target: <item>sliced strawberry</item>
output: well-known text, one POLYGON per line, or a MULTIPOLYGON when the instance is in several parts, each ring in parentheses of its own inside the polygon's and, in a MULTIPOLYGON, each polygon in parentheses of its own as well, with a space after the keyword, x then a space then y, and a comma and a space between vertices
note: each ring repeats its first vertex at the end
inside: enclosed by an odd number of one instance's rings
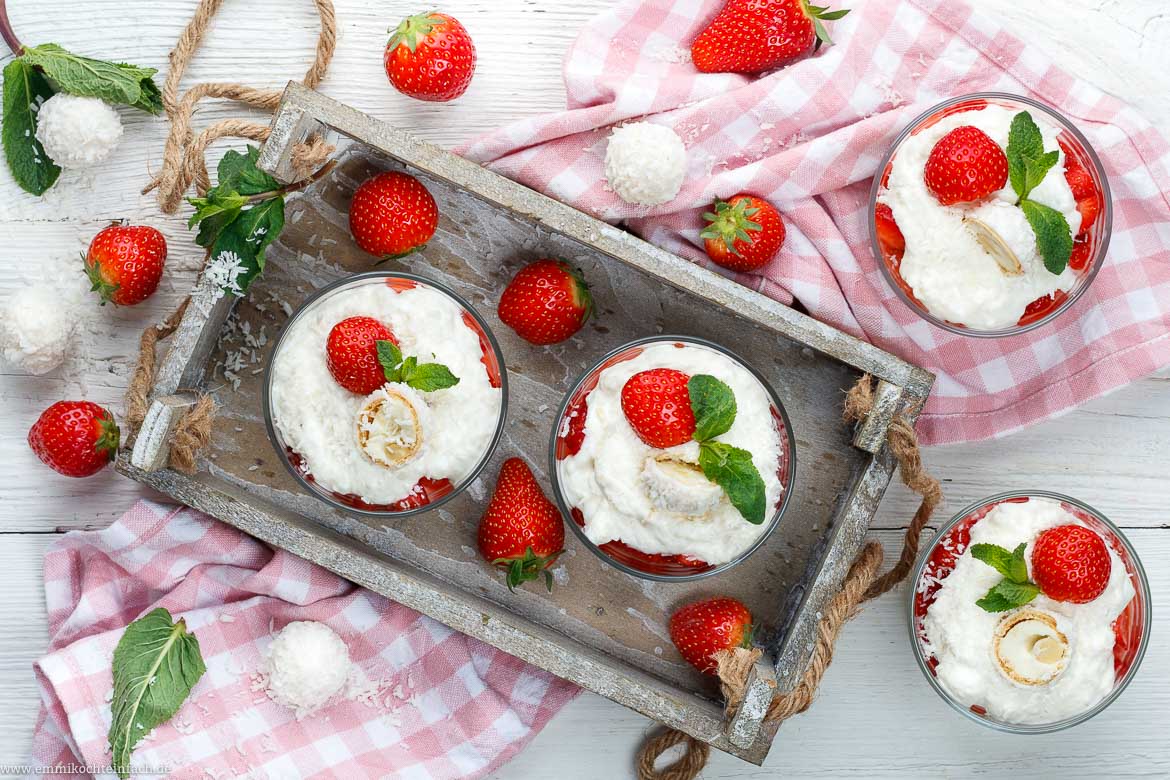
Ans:
POLYGON ((906 246, 904 237, 894 218, 891 207, 883 203, 879 203, 875 209, 875 222, 877 238, 885 254, 899 259, 903 256, 906 246))

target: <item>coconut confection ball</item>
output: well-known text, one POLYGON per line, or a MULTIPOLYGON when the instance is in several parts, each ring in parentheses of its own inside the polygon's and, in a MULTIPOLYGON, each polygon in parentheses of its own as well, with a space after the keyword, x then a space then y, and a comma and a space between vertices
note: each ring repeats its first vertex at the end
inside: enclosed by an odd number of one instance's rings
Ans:
POLYGON ((61 364, 68 351, 77 319, 76 306, 66 303, 58 291, 48 285, 38 284, 19 289, 0 305, 0 355, 5 363, 17 369, 36 375, 45 374, 61 364))
POLYGON ((96 165, 109 157, 122 137, 123 129, 119 114, 101 99, 59 93, 45 101, 38 111, 36 136, 53 162, 64 169, 82 169, 96 165))
POLYGON ((269 647, 267 677, 269 694, 273 700, 296 711, 298 717, 311 713, 322 706, 345 687, 351 671, 351 663, 345 642, 329 627, 321 623, 309 621, 296 621, 289 624, 282 629, 269 647))
POLYGON ((609 138, 605 161, 606 176, 610 186, 619 197, 632 204, 648 206, 662 204, 676 197, 683 183, 686 172, 686 150, 682 139, 671 128, 646 122, 625 124, 613 130, 609 138))

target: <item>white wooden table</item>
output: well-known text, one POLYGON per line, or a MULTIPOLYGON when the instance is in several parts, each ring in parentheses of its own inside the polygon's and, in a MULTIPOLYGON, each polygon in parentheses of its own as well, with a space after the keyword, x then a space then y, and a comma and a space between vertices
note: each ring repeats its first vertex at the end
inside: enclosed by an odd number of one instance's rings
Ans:
MULTIPOLYGON (((27 754, 38 696, 29 664, 46 648, 41 555, 63 530, 105 526, 144 491, 110 472, 83 482, 60 477, 41 466, 23 442, 28 428, 44 406, 63 397, 81 397, 120 408, 140 329, 169 313, 191 285, 200 256, 180 217, 164 217, 139 190, 160 159, 165 123, 126 113, 126 139, 97 176, 66 177, 41 201, 19 192, 5 169, 0 175, 0 296, 28 281, 49 277, 79 295, 84 288, 78 255, 107 220, 123 217, 157 226, 168 236, 171 253, 160 293, 132 310, 88 308, 78 358, 47 379, 0 372, 0 535, 0 764, 21 762, 27 754)), ((853 771, 872 777, 1007 775, 1026 777, 1170 776, 1170 646, 1156 633, 1140 675, 1110 711, 1073 731, 1042 737, 1012 737, 981 728, 952 713, 929 689, 911 658, 900 594, 873 604, 846 630, 815 707, 784 726, 764 770, 718 753, 705 778, 836 777, 853 771)), ((983 495, 1006 489, 1036 487, 1071 493, 1100 508, 1125 527, 1151 574, 1156 614, 1170 601, 1170 373, 1164 373, 1002 442, 929 450, 925 461, 946 483, 948 501, 942 516, 983 495)), ((412 0, 336 0, 339 23, 338 53, 322 91, 447 147, 516 118, 562 108, 561 57, 579 27, 613 0, 448 0, 440 5, 470 28, 481 57, 470 93, 450 106, 421 105, 396 95, 384 80, 380 56, 387 26, 423 7, 412 0)), ((1065 66, 1141 107, 1166 132, 1170 132, 1170 93, 1164 86, 1170 67, 1170 19, 1164 0, 1078 0, 1034 4, 1005 0, 981 0, 980 6, 1003 17, 1065 66)), ((195 7, 195 0, 8 0, 16 31, 28 43, 55 41, 75 51, 165 68, 167 51, 195 7)), ((261 70, 272 86, 300 76, 311 56, 317 25, 309 0, 228 1, 189 74, 191 80, 236 80, 261 70)), ((497 779, 539 775, 550 769, 563 780, 627 777, 649 721, 588 693, 575 700, 497 779)), ((915 502, 900 486, 891 492, 878 515, 874 536, 895 547, 915 502)), ((236 114, 238 108, 201 108, 202 121, 236 114)))

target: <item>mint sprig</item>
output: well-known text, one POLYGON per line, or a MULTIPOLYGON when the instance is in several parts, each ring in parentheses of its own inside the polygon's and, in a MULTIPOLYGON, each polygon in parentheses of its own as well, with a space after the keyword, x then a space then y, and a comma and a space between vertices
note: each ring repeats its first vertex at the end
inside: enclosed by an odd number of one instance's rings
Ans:
POLYGON ((1045 152, 1042 133, 1028 111, 1017 113, 1011 123, 1006 154, 1009 165, 1009 181, 1018 198, 1017 204, 1022 210, 1036 237, 1037 246, 1047 270, 1054 275, 1062 274, 1070 261, 1072 249, 1072 230, 1063 214, 1050 207, 1030 199, 1030 194, 1042 181, 1059 160, 1059 151, 1045 152))
POLYGON ((37 123, 36 113, 41 103, 53 95, 54 91, 42 73, 21 59, 15 59, 3 69, 3 99, 2 142, 8 165, 17 184, 28 193, 40 196, 58 180, 61 170, 48 156, 36 137, 37 123))
POLYGON ((700 443, 699 465, 706 478, 721 487, 731 503, 749 523, 758 525, 764 522, 766 509, 766 490, 763 480, 755 466, 750 452, 712 439, 727 432, 734 423, 737 412, 737 404, 732 390, 727 384, 712 376, 699 374, 691 377, 688 382, 688 391, 696 426, 693 438, 700 443))
POLYGON ((398 346, 391 341, 380 340, 376 342, 377 356, 387 382, 405 384, 421 392, 431 392, 456 386, 460 380, 445 365, 438 363, 419 363, 415 356, 404 357, 398 346))
POLYGON ((1022 543, 1011 551, 994 544, 979 543, 971 546, 970 551, 974 558, 992 567, 1005 578, 991 588, 976 604, 987 612, 1002 612, 1022 606, 1032 601, 1040 592, 1039 586, 1029 580, 1025 556, 1026 543, 1022 543))

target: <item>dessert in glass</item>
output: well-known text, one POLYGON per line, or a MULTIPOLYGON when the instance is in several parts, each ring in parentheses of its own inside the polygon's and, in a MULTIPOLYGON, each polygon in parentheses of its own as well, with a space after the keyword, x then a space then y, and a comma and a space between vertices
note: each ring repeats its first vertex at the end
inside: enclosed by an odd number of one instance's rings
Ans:
POLYGON ((939 327, 965 335, 991 337, 1015 335, 1045 324, 1070 307, 1088 288, 1104 260, 1113 221, 1109 187, 1099 159, 1081 132, 1054 109, 1032 99, 1000 93, 979 93, 948 100, 918 117, 899 135, 879 167, 872 187, 870 229, 874 252, 893 291, 918 314, 939 327))
POLYGON ((1064 495, 1036 491, 997 495, 968 507, 941 529, 918 563, 909 603, 912 642, 919 665, 935 690, 953 707, 986 726, 1018 733, 1046 733, 1081 723, 1107 707, 1133 679, 1147 646, 1151 616, 1149 584, 1135 552, 1116 526, 1090 507, 1064 495))
POLYGON ((408 274, 372 272, 349 277, 318 291, 295 312, 274 348, 268 367, 263 402, 269 435, 279 455, 294 477, 315 496, 346 511, 379 516, 410 514, 435 507, 455 496, 478 476, 502 436, 507 400, 506 374, 500 349, 485 322, 466 301, 436 282, 408 274))
POLYGON ((556 419, 550 454, 555 496, 572 529, 587 547, 623 572, 647 579, 682 581, 713 575, 738 564, 759 548, 777 526, 791 493, 795 461, 792 428, 780 400, 762 377, 731 352, 713 343, 692 337, 662 336, 634 341, 615 350, 586 372, 568 393, 556 419))

